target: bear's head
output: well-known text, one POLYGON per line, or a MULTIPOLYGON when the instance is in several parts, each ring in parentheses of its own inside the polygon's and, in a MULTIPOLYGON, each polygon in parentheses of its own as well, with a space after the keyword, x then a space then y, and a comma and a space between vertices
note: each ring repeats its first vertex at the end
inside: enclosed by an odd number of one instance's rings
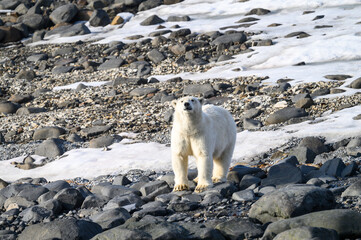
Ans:
POLYGON ((172 102, 172 106, 173 106, 176 112, 181 113, 189 114, 198 113, 202 111, 202 107, 203 99, 199 99, 195 97, 184 97, 177 100, 173 100, 172 102))

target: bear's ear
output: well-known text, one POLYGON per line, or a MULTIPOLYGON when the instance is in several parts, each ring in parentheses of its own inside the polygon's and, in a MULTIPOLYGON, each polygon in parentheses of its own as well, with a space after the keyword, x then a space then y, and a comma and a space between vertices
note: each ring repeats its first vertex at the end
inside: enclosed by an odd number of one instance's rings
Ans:
POLYGON ((202 106, 204 102, 204 98, 198 98, 198 99, 201 104, 202 106))
POLYGON ((177 100, 175 99, 176 100, 172 100, 171 103, 172 107, 175 108, 176 108, 177 100))

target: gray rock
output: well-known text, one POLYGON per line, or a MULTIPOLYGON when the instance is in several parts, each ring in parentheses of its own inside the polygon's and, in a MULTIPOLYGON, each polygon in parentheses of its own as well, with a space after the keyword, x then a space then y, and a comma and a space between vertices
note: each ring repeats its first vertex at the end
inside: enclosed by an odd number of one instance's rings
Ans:
POLYGON ((289 219, 282 220, 269 224, 262 238, 266 240, 272 239, 278 234, 291 229, 307 226, 321 228, 332 229, 336 231, 341 239, 348 238, 361 237, 361 214, 357 212, 351 210, 343 209, 333 209, 335 210, 330 210, 315 212, 307 214, 297 217, 289 219))
POLYGON ((210 227, 206 227, 202 224, 193 222, 180 222, 179 225, 186 229, 189 233, 190 239, 198 239, 217 240, 225 240, 225 239, 221 233, 217 230, 210 227))
POLYGON ((8 114, 15 113, 16 113, 16 111, 21 107, 19 106, 21 105, 10 102, 0 102, 0 113, 8 114))
POLYGON ((139 4, 138 11, 143 11, 148 10, 154 8, 163 4, 163 1, 161 0, 149 0, 145 1, 139 4))
POLYGON ((140 192, 137 190, 118 185, 94 185, 92 189, 92 193, 101 195, 107 197, 111 199, 118 195, 124 195, 132 193, 138 195, 140 195, 140 192))
POLYGON ((146 184, 140 188, 140 192, 141 192, 143 196, 146 196, 157 190, 162 187, 167 186, 169 185, 164 181, 160 180, 156 180, 158 181, 153 181, 146 184))
POLYGON ((54 126, 55 127, 46 127, 35 130, 33 137, 34 140, 44 140, 50 138, 57 138, 62 135, 66 133, 66 130, 62 128, 54 126))
POLYGON ((313 104, 314 106, 314 103, 312 99, 313 98, 303 98, 305 99, 301 99, 296 102, 295 105, 296 108, 303 108, 305 109, 311 107, 313 104))
POLYGON ((118 77, 113 81, 112 86, 115 87, 122 84, 132 85, 136 85, 147 84, 147 79, 143 78, 130 78, 118 77))
POLYGON ((347 155, 354 157, 360 157, 361 155, 361 147, 350 147, 352 148, 348 148, 346 149, 347 155))
POLYGON ((120 185, 124 186, 129 184, 132 183, 126 176, 122 175, 119 175, 115 177, 113 181, 113 185, 120 185))
POLYGON ((249 130, 258 129, 262 127, 263 126, 262 122, 261 122, 257 120, 246 118, 244 119, 243 120, 243 127, 245 130, 249 130))
POLYGON ((156 49, 152 49, 151 51, 147 53, 148 58, 153 62, 156 64, 157 64, 164 60, 165 58, 165 57, 161 52, 156 49))
POLYGON ((249 213, 249 217, 257 219, 263 223, 276 221, 282 219, 291 218, 312 212, 330 209, 335 206, 335 199, 331 191, 323 188, 309 185, 290 185, 272 192, 263 196, 256 202, 252 206, 249 213))
POLYGON ((95 214, 90 217, 91 220, 101 226, 103 230, 109 229, 120 225, 124 223, 125 221, 131 217, 129 213, 123 208, 114 208, 116 209, 105 210, 99 213, 95 214))
POLYGON ((209 193, 205 195, 203 200, 201 201, 201 205, 206 206, 213 205, 218 203, 222 201, 223 198, 221 194, 217 193, 209 193))
POLYGON ((199 203, 195 202, 178 202, 174 203, 170 203, 167 208, 177 212, 193 211, 199 208, 199 203))
POLYGON ((100 208, 104 206, 109 200, 108 198, 100 195, 90 195, 86 197, 85 198, 83 202, 81 207, 82 209, 93 208, 100 208))
POLYGON ((300 143, 300 144, 298 145, 303 146, 310 148, 314 153, 319 154, 323 153, 328 151, 328 149, 324 144, 324 143, 320 138, 314 137, 305 137, 300 143))
POLYGON ((324 78, 332 80, 336 80, 341 81, 345 80, 349 78, 352 78, 352 76, 343 74, 336 74, 334 75, 325 75, 324 78))
POLYGON ((176 39, 187 36, 187 35, 191 34, 191 30, 187 28, 183 28, 185 29, 180 29, 176 31, 174 31, 170 34, 168 38, 171 39, 176 39))
POLYGON ((114 68, 118 68, 122 66, 124 64, 124 60, 120 58, 112 58, 114 59, 110 59, 103 63, 98 67, 98 70, 106 70, 114 68))
POLYGON ((271 12, 271 11, 266 9, 260 8, 255 8, 249 11, 249 12, 245 14, 246 16, 249 15, 265 15, 271 12))
POLYGON ((204 94, 208 92, 214 92, 214 90, 211 84, 192 84, 190 85, 186 85, 183 90, 183 94, 188 95, 200 94, 204 94))
POLYGON ((61 156, 64 152, 62 145, 63 145, 63 141, 59 139, 55 138, 51 138, 53 139, 48 139, 42 142, 35 150, 35 154, 41 156, 49 157, 52 158, 57 156, 61 156))
POLYGON ((81 130, 80 134, 85 137, 87 138, 95 136, 108 132, 112 127, 111 125, 103 125, 105 126, 99 125, 101 126, 96 126, 88 128, 85 128, 81 130))
POLYGON ((16 196, 12 196, 14 197, 7 198, 4 203, 4 207, 6 210, 10 210, 7 208, 27 208, 35 205, 35 202, 33 201, 29 201, 22 197, 16 196))
POLYGON ((339 239, 339 237, 336 231, 334 230, 323 228, 313 227, 309 227, 303 226, 305 227, 294 228, 283 232, 278 234, 277 235, 274 239, 275 240, 288 240, 293 238, 296 239, 300 240, 317 239, 321 240, 322 239, 335 240, 339 239))
POLYGON ((31 240, 52 239, 66 239, 70 240, 81 239, 89 239, 103 231, 102 229, 98 224, 91 222, 83 220, 67 219, 56 219, 50 222, 44 223, 40 223, 28 226, 22 232, 18 237, 19 240, 26 240, 33 239, 31 240))
POLYGON ((292 97, 291 99, 293 103, 295 103, 303 99, 311 98, 311 96, 307 93, 300 93, 302 94, 298 94, 292 97))
POLYGON ((316 155, 316 153, 309 148, 305 146, 298 146, 298 147, 291 149, 290 153, 288 154, 295 156, 301 164, 302 163, 313 163, 315 159, 316 155))
POLYGON ((260 184, 261 180, 261 178, 251 175, 245 175, 240 182, 239 185, 240 190, 243 190, 253 185, 256 185, 260 184))
POLYGON ((165 21, 156 15, 153 15, 147 18, 143 21, 140 24, 140 25, 145 26, 154 25, 159 24, 165 22, 165 21))
POLYGON ((22 16, 17 20, 22 23, 30 29, 34 31, 36 30, 40 30, 46 27, 46 21, 44 17, 40 14, 27 14, 22 16))
POLYGON ((186 49, 187 50, 185 45, 181 44, 175 44, 177 45, 173 45, 170 47, 168 48, 176 55, 182 55, 186 53, 186 49))
POLYGON ((32 188, 28 188, 24 189, 23 190, 19 192, 18 196, 23 197, 30 201, 36 201, 40 196, 49 191, 48 189, 42 186, 35 185, 31 185, 33 186, 32 188))
POLYGON ((78 9, 75 4, 65 4, 67 5, 63 5, 57 8, 51 13, 49 17, 51 21, 55 24, 63 23, 66 22, 68 23, 72 21, 78 12, 78 9))
POLYGON ((228 34, 217 37, 217 38, 210 43, 213 45, 214 45, 218 46, 224 44, 228 44, 237 43, 241 44, 245 42, 247 40, 247 36, 243 33, 231 33, 233 34, 228 34))
POLYGON ((222 233, 223 237, 224 236, 228 239, 236 240, 241 239, 252 239, 259 238, 263 235, 263 230, 261 226, 254 223, 248 220, 243 219, 239 218, 237 218, 219 224, 214 228, 218 230, 222 233))
POLYGON ((150 87, 146 88, 137 88, 132 90, 129 94, 132 96, 142 96, 147 95, 152 93, 156 93, 158 90, 158 89, 153 87, 150 87))
POLYGON ((124 229, 122 226, 119 226, 105 231, 93 237, 91 240, 108 240, 112 239, 123 240, 135 239, 140 240, 152 240, 152 236, 142 231, 124 229))
POLYGON ((262 112, 262 111, 258 109, 253 108, 248 110, 247 110, 242 114, 242 118, 249 118, 251 119, 259 116, 262 112))
POLYGON ((167 18, 167 22, 176 22, 185 21, 189 21, 192 19, 188 16, 186 15, 184 16, 170 16, 167 18))
POLYGON ((165 207, 161 207, 157 206, 159 207, 147 208, 134 212, 133 215, 134 218, 139 219, 143 218, 148 215, 153 216, 166 216, 168 213, 166 208, 165 207))
POLYGON ((49 218, 52 214, 52 212, 47 209, 44 208, 39 206, 34 206, 30 207, 21 212, 19 216, 20 216, 22 217, 22 221, 26 222, 30 222, 34 223, 41 222, 46 218, 49 218))
POLYGON ((342 172, 345 168, 346 167, 341 158, 334 158, 324 163, 320 169, 318 170, 321 172, 325 174, 326 175, 336 177, 341 177, 341 174, 342 172))
POLYGON ((241 165, 237 165, 232 168, 232 170, 228 173, 227 178, 227 180, 230 181, 239 183, 245 175, 250 174, 255 174, 260 173, 263 171, 259 168, 254 168, 241 165), (231 177, 232 175, 232 179, 231 177))
POLYGON ((142 77, 147 75, 151 73, 151 67, 147 65, 139 65, 137 71, 137 77, 142 77))
POLYGON ((13 94, 8 100, 11 102, 18 103, 20 104, 29 102, 34 98, 29 94, 13 94))
POLYGON ((111 21, 108 15, 105 11, 101 9, 96 9, 92 14, 89 20, 89 22, 90 26, 97 27, 101 26, 105 26, 111 23, 111 21))
POLYGON ((361 147, 361 137, 359 137, 351 139, 349 143, 347 144, 347 148, 361 147))
POLYGON ((246 189, 248 190, 244 190, 236 192, 232 194, 232 198, 233 200, 242 202, 245 201, 250 201, 255 200, 255 195, 253 191, 254 190, 246 189))
POLYGON ((15 0, 2 0, 0 3, 3 8, 3 9, 7 9, 14 10, 17 6, 21 4, 21 1, 15 0))
POLYGON ((32 107, 23 107, 19 108, 16 112, 16 114, 21 116, 24 115, 29 115, 29 114, 45 112, 48 111, 44 108, 32 107))
POLYGON ((361 78, 357 78, 356 80, 352 81, 350 85, 348 86, 355 89, 361 89, 361 78))
POLYGON ((84 142, 84 141, 80 136, 75 133, 73 133, 69 135, 67 139, 67 141, 74 143, 79 142, 84 142))
MULTIPOLYGON (((152 37, 156 37, 164 35, 168 33, 170 33, 173 31, 169 30, 161 30, 153 32, 152 32, 147 36, 152 37)), ((160 45, 158 44, 151 44, 154 46, 160 45)), ((155 39, 154 41, 156 41, 155 39)))
POLYGON ((281 123, 289 120, 293 118, 295 118, 304 117, 308 115, 306 111, 304 109, 288 107, 279 110, 269 116, 266 120, 266 125, 281 123))
POLYGON ((68 210, 72 210, 81 206, 83 201, 84 201, 84 198, 78 190, 74 188, 67 188, 60 190, 54 197, 54 199, 59 201, 61 204, 63 209, 68 210))
POLYGON ((262 180, 261 184, 264 186, 271 185, 280 186, 289 185, 287 184, 301 183, 303 179, 300 169, 292 164, 288 163, 281 163, 279 164, 273 165, 269 170, 267 178, 263 179, 262 180))
POLYGON ((112 145, 114 141, 114 137, 107 135, 106 136, 102 136, 91 140, 89 143, 89 148, 102 148, 112 145))
POLYGON ((140 207, 143 203, 143 202, 140 196, 136 195, 137 194, 129 193, 131 194, 120 195, 116 196, 112 199, 104 206, 104 210, 107 210, 116 208, 120 208, 122 207, 128 210, 129 209, 136 208, 140 207))
POLYGON ((53 68, 52 73, 55 74, 61 74, 70 72, 75 68, 72 66, 57 66, 53 68))
POLYGON ((71 187, 69 183, 63 180, 56 180, 58 181, 51 182, 44 185, 44 187, 50 190, 50 191, 59 192, 61 190, 66 188, 70 188, 71 187))
POLYGON ((301 38, 305 38, 311 36, 305 32, 301 31, 296 31, 298 32, 293 32, 288 34, 285 36, 283 37, 288 38, 294 37, 301 38))
POLYGON ((50 199, 50 200, 45 201, 39 204, 39 208, 40 207, 44 208, 50 211, 54 214, 60 214, 62 210, 62 206, 60 202, 59 201, 54 199, 50 199))
POLYGON ((316 97, 325 95, 330 94, 330 90, 326 88, 324 89, 318 89, 312 92, 311 97, 314 98, 316 97))
POLYGON ((341 173, 341 177, 347 177, 355 175, 358 168, 357 162, 353 161, 343 169, 341 173))
POLYGON ((0 238, 4 240, 16 240, 17 238, 17 236, 15 232, 8 230, 0 230, 0 238))
POLYGON ((33 70, 29 70, 24 69, 20 70, 18 74, 16 76, 17 79, 25 79, 29 81, 33 80, 36 76, 35 72, 33 70))
POLYGON ((90 32, 90 30, 85 25, 85 23, 76 23, 78 24, 71 25, 61 26, 49 31, 45 34, 45 38, 49 37, 53 35, 58 35, 62 37, 69 37, 73 36, 89 34, 90 32))
POLYGON ((352 197, 357 196, 358 198, 361 194, 361 181, 358 181, 352 184, 342 193, 341 197, 352 197))
POLYGON ((235 192, 237 191, 237 187, 232 183, 227 182, 215 186, 201 193, 201 195, 206 195, 212 193, 220 194, 221 196, 226 197, 230 196, 235 192))

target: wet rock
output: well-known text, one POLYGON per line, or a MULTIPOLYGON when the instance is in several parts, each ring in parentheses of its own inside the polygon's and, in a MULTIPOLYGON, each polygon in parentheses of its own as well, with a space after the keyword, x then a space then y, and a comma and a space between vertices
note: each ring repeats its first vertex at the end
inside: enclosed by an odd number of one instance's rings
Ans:
POLYGON ((53 139, 48 139, 42 142, 35 150, 35 154, 41 156, 50 157, 50 158, 62 155, 64 152, 62 145, 63 145, 63 141, 59 139, 55 138, 51 138, 53 139))
POLYGON ((165 22, 165 21, 156 15, 153 15, 147 18, 143 21, 140 24, 140 25, 145 26, 154 25, 159 24, 165 22))
POLYGON ((62 135, 66 133, 66 130, 62 128, 58 127, 45 127, 35 130, 35 131, 33 135, 33 139, 36 140, 44 140, 50 138, 57 138, 62 135))
POLYGON ((336 209, 332 210, 328 210, 310 213, 305 215, 289 219, 282 220, 269 224, 263 236, 265 240, 271 239, 278 234, 290 229, 292 229, 306 226, 311 227, 316 227, 321 228, 332 229, 336 231, 341 239, 346 238, 358 237, 361 236, 361 214, 357 212, 351 210, 343 209, 336 209))
POLYGON ((261 226, 254 223, 248 220, 243 219, 239 218, 237 218, 219 224, 214 228, 218 230, 228 239, 248 239, 259 238, 263 235, 263 230, 261 226))
POLYGON ((49 17, 51 21, 55 24, 64 23, 64 22, 68 22, 68 23, 72 21, 78 12, 78 9, 75 4, 65 4, 67 5, 63 5, 57 8, 51 13, 49 17))
POLYGON ((278 220, 295 217, 315 211, 319 211, 333 208, 335 205, 335 199, 331 191, 323 188, 307 185, 290 185, 272 192, 261 197, 257 202, 253 204, 248 215, 252 218, 256 218, 263 223, 270 222, 274 222, 278 220))
POLYGON ((124 223, 125 221, 131 217, 129 213, 123 208, 114 208, 116 209, 105 210, 91 216, 90 219, 101 226, 103 230, 109 229, 120 225, 124 223))
POLYGON ((78 190, 74 188, 67 188, 60 190, 54 197, 54 199, 59 201, 61 204, 63 209, 68 210, 72 210, 81 206, 83 201, 84 201, 84 198, 78 190))
POLYGON ((114 137, 107 135, 106 136, 102 136, 91 140, 89 143, 89 147, 92 148, 102 148, 112 145, 115 139, 114 138, 114 137))
POLYGON ((103 231, 102 229, 98 224, 91 222, 83 220, 67 219, 56 219, 53 221, 44 223, 40 223, 28 226, 24 230, 19 236, 18 240, 25 240, 32 239, 36 240, 45 239, 89 239, 103 231))
POLYGON ((96 9, 92 14, 89 20, 89 22, 90 26, 97 27, 101 26, 105 26, 111 23, 111 21, 108 15, 105 11, 101 9, 96 9))
POLYGON ((355 175, 358 167, 357 163, 353 161, 343 169, 341 173, 341 177, 347 177, 355 175))
POLYGON ((240 191, 241 190, 243 190, 253 185, 256 185, 260 184, 261 180, 261 178, 255 176, 249 175, 244 175, 242 179, 239 184, 240 191))
POLYGON ((306 111, 303 109, 297 108, 287 107, 277 111, 269 116, 266 120, 266 125, 281 123, 289 120, 293 118, 297 118, 304 117, 308 115, 306 111))

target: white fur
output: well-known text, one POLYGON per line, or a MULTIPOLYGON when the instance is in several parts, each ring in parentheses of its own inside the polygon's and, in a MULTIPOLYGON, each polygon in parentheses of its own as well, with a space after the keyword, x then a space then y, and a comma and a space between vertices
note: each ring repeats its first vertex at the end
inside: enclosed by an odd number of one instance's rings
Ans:
POLYGON ((192 155, 196 158, 196 162, 198 171, 198 183, 195 191, 200 192, 213 185, 212 178, 214 182, 225 181, 234 149, 236 138, 236 125, 230 113, 223 108, 212 105, 206 105, 202 107, 201 101, 194 97, 185 97, 171 102, 175 109, 173 120, 173 127, 171 137, 172 163, 175 176, 175 184, 174 191, 180 191, 188 189, 188 181, 187 177, 188 167, 188 156, 192 155))

